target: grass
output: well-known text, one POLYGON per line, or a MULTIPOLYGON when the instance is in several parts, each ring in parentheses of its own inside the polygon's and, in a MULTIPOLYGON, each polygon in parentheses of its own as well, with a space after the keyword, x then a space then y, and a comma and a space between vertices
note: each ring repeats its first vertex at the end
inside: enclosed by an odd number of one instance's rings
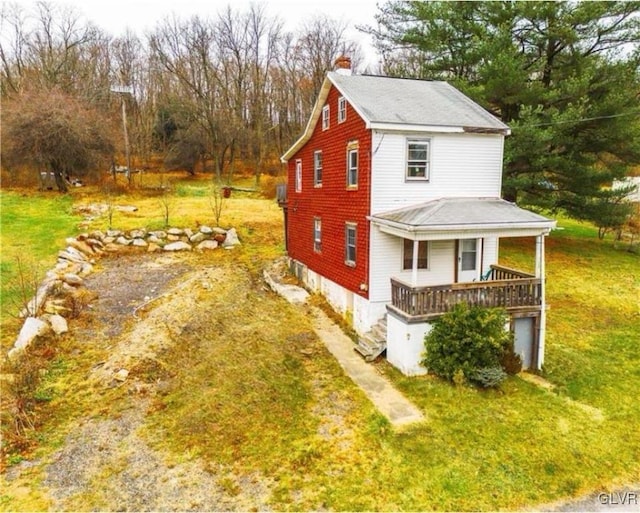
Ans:
MULTIPOLYGON (((616 248, 610 240, 599 241, 594 227, 564 219, 547 240, 547 296, 549 305, 546 360, 542 376, 556 386, 551 392, 512 376, 499 390, 480 391, 469 387, 455 387, 429 376, 408 379, 382 360, 375 366, 427 414, 429 422, 395 433, 314 336, 305 312, 264 290, 258 274, 265 261, 282 254, 281 214, 274 202, 234 191, 220 224, 237 227, 244 242, 232 260, 223 253, 207 261, 225 268, 225 281, 215 293, 202 298, 201 313, 181 334, 181 350, 161 355, 171 378, 169 390, 152 401, 141 435, 176 464, 193 459, 221 472, 219 485, 232 495, 242 493, 243 478, 261 479, 270 487, 270 507, 277 510, 518 510, 640 479, 640 441, 636 435, 640 419, 640 358, 636 347, 640 324, 640 257, 616 248)), ((82 386, 88 368, 101 354, 76 354, 72 340, 62 347, 49 378, 40 389, 49 418, 42 430, 42 455, 52 453, 80 415, 115 415, 132 399, 120 390, 109 391, 96 404, 94 391, 82 386)), ((212 223, 204 186, 190 179, 175 196, 174 226, 212 223)), ((141 195, 118 198, 140 208, 135 214, 117 213, 116 225, 127 229, 161 222, 157 198, 141 195)), ((501 239, 502 264, 532 270, 535 248, 534 239, 501 239)), ((12 488, 0 502, 0 509, 46 509, 46 498, 35 489, 21 496, 12 488)), ((105 509, 109 500, 98 489, 74 499, 77 509, 105 509)), ((104 228, 105 219, 97 219, 91 227, 104 228)), ((36 471, 28 477, 35 483, 42 479, 36 471)))

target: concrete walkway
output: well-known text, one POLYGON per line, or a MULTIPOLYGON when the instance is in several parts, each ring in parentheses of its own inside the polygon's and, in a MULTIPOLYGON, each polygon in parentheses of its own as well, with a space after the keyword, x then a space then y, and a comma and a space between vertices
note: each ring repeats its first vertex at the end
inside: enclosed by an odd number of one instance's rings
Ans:
POLYGON ((362 389, 374 405, 390 422, 395 428, 426 420, 421 411, 392 386, 390 382, 378 373, 372 365, 367 363, 354 350, 354 343, 323 311, 315 307, 311 307, 314 330, 342 367, 347 375, 362 389))
MULTIPOLYGON (((367 363, 355 352, 353 341, 320 309, 316 307, 309 307, 312 313, 314 330, 347 374, 365 393, 374 405, 390 422, 395 427, 401 427, 426 420, 422 412, 390 384, 372 365, 367 363)), ((293 304, 298 305, 305 304, 309 294, 302 288, 295 285, 281 283, 276 266, 270 270, 265 270, 263 274, 266 282, 273 290, 293 304)))

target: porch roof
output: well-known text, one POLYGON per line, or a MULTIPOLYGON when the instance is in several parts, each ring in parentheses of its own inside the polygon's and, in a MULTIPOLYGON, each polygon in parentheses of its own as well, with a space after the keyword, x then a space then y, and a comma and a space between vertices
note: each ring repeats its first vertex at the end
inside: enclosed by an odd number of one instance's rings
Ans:
POLYGON ((499 198, 442 198, 399 209, 372 215, 369 218, 373 224, 378 225, 384 232, 413 239, 444 238, 494 234, 498 236, 522 236, 548 233, 556 225, 555 221, 530 211, 521 208, 514 204, 499 198))

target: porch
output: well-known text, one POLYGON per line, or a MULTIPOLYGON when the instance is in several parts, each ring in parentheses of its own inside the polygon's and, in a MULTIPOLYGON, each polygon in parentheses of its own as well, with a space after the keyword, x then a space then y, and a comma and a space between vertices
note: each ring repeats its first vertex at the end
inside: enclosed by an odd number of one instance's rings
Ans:
POLYGON ((543 296, 542 279, 531 274, 497 265, 491 265, 489 273, 484 276, 484 280, 465 283, 455 283, 433 286, 413 286, 391 277, 391 304, 387 305, 387 309, 406 322, 416 323, 431 320, 453 309, 456 304, 465 302, 472 306, 493 307, 504 307, 510 314, 539 311, 543 304, 543 296))

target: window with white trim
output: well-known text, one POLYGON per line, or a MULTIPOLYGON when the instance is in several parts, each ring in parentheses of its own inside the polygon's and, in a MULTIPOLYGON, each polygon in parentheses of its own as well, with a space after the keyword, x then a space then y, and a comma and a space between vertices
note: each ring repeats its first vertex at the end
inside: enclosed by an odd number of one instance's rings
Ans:
MULTIPOLYGON (((413 240, 407 239, 403 239, 403 270, 411 270, 413 267, 413 240)), ((428 241, 418 241, 418 254, 417 269, 428 269, 428 241)))
POLYGON ((313 231, 314 237, 314 252, 321 252, 322 246, 322 241, 321 218, 315 216, 314 221, 314 227, 313 231))
POLYGON ((318 187, 323 185, 322 183, 323 159, 322 150, 314 151, 314 186, 318 187))
POLYGON ((355 267, 356 263, 356 223, 346 223, 345 228, 345 261, 346 265, 350 266, 355 267))
POLYGON ((426 139, 419 140, 407 140, 407 157, 406 180, 416 180, 429 181, 429 167, 430 140, 426 139))
POLYGON ((301 159, 297 159, 295 163, 295 192, 299 193, 300 192, 302 191, 302 161, 301 159))
POLYGON ((325 105, 322 110, 322 129, 326 131, 329 127, 330 121, 330 109, 329 105, 325 105))
POLYGON ((347 188, 358 188, 358 148, 357 144, 355 145, 349 145, 347 152, 347 188))
POLYGON ((342 95, 338 100, 338 123, 341 123, 345 121, 347 116, 346 105, 346 100, 342 95))

